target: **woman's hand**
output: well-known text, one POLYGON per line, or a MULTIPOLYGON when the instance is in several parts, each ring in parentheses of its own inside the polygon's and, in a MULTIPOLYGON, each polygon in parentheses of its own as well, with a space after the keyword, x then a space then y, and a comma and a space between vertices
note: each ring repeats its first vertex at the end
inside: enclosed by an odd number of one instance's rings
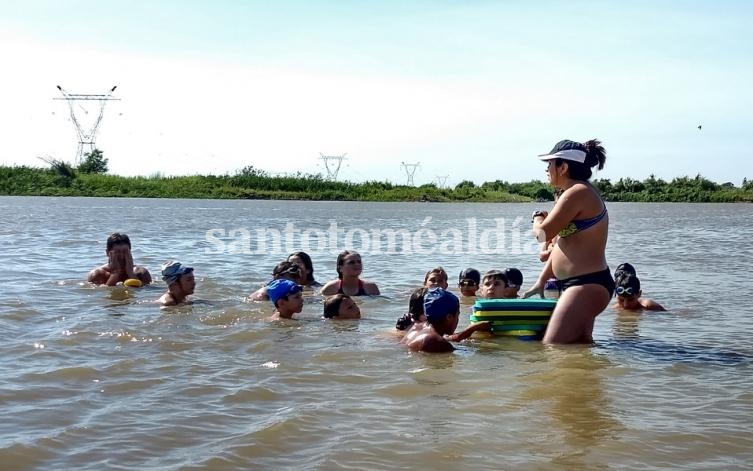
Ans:
POLYGON ((533 212, 532 217, 532 223, 540 222, 542 221, 537 221, 537 218, 541 218, 541 220, 545 219, 548 215, 548 212, 543 210, 537 210, 533 212))

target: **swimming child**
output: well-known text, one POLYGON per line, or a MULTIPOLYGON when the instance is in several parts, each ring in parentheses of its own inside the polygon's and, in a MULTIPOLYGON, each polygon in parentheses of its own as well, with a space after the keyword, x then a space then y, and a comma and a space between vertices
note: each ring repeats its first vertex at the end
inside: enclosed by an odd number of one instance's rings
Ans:
POLYGON ((282 319, 291 319, 294 314, 302 312, 303 304, 302 289, 298 284, 290 280, 284 279, 277 279, 270 282, 267 286, 267 292, 276 309, 274 314, 271 320, 282 319))
POLYGON ((619 310, 628 310, 639 311, 643 310, 656 311, 666 311, 664 307, 653 300, 648 298, 640 298, 642 293, 640 281, 637 276, 630 274, 624 274, 618 278, 616 284, 617 302, 614 307, 619 310))
POLYGON ((459 318, 459 299, 452 293, 441 288, 431 288, 424 297, 424 311, 427 319, 425 323, 414 325, 401 341, 412 350, 430 353, 452 352, 455 348, 449 341, 461 341, 469 337, 476 331, 490 331, 491 323, 487 321, 473 324, 460 333, 455 334, 459 318))
POLYGON ((479 271, 473 268, 467 268, 459 273, 458 287, 462 296, 467 297, 471 297, 476 296, 476 294, 479 289, 481 280, 481 276, 479 271))
POLYGON ((164 306, 171 306, 180 304, 186 301, 186 297, 194 293, 195 285, 195 280, 192 267, 185 266, 176 261, 167 261, 162 266, 162 278, 168 286, 167 291, 156 301, 164 306))
MULTIPOLYGON (((505 299, 511 296, 510 284, 504 272, 497 270, 490 270, 484 274, 480 290, 479 297, 487 299, 505 299)), ((512 296, 517 298, 517 295, 512 296)))
POLYGON ((439 287, 444 289, 448 289, 448 276, 446 271, 441 267, 437 267, 427 272, 425 276, 424 282, 424 286, 427 288, 439 287))
POLYGON ((361 317, 360 309, 350 296, 342 294, 335 294, 335 295, 327 297, 324 302, 323 317, 329 319, 343 320, 360 319, 361 317))

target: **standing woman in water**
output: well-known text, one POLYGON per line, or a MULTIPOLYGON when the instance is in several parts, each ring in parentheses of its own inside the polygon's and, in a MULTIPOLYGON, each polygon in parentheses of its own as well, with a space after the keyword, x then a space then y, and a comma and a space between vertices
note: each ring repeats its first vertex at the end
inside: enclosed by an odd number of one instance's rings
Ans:
POLYGON ((548 163, 547 171, 550 184, 562 191, 551 212, 535 211, 533 215, 533 231, 540 242, 558 236, 548 260, 537 281, 523 296, 529 297, 535 294, 543 295, 545 283, 550 277, 556 277, 561 293, 543 339, 544 343, 591 343, 595 318, 608 306, 614 292, 615 285, 606 261, 605 254, 609 220, 606 207, 598 192, 590 182, 593 167, 603 168, 606 158, 606 153, 599 140, 591 140, 584 143, 564 140, 556 144, 550 153, 538 157, 548 163))

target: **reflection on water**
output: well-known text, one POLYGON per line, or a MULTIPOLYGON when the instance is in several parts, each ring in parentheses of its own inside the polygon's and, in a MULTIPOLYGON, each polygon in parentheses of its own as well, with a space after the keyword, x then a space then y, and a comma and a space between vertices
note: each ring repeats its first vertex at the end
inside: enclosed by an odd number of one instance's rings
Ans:
MULTIPOLYGON (((461 344, 454 354, 430 355, 407 352, 394 333, 395 319, 406 311, 409 295, 430 267, 444 265, 453 281, 461 269, 520 268, 528 285, 542 267, 535 257, 518 253, 479 255, 363 254, 365 277, 378 282, 384 296, 358 300, 364 319, 342 322, 323 320, 321 298, 309 293, 298 319, 270 322, 272 304, 247 300, 286 254, 205 254, 205 232, 212 227, 282 228, 291 220, 300 228, 327 228, 332 218, 346 231, 359 226, 412 230, 430 215, 432 228, 465 227, 465 217, 477 217, 480 231, 494 226, 493 217, 526 217, 535 207, 527 204, 386 204, 250 201, 1 198, 0 219, 20 222, 0 227, 0 327, 5 339, 0 345, 0 398, 5 416, 0 428, 0 462, 3 469, 343 469, 516 469, 520 470, 661 469, 747 469, 753 460, 751 373, 753 369, 753 308, 726 293, 747 293, 749 281, 743 277, 753 253, 746 236, 753 231, 753 205, 609 205, 611 224, 608 258, 612 267, 626 260, 636 265, 645 293, 670 309, 665 313, 618 313, 609 308, 596 319, 593 346, 546 348, 539 343, 480 336, 461 344), (81 282, 92 267, 102 264, 106 234, 119 229, 131 235, 135 260, 155 271, 166 258, 181 259, 195 267, 198 279, 194 304, 161 308, 153 302, 166 290, 162 280, 141 289, 93 288, 81 282), (707 282, 710 269, 717 283, 707 282)), ((335 255, 312 253, 318 281, 335 278, 335 255)), ((460 329, 466 325, 471 302, 464 303, 460 329)))
POLYGON ((605 386, 603 376, 612 366, 606 358, 596 356, 586 347, 547 347, 546 352, 548 367, 524 377, 526 388, 522 395, 523 399, 537 404, 536 411, 548 419, 546 430, 548 446, 558 452, 550 453, 553 469, 568 469, 579 470, 609 468, 609 463, 594 462, 592 457, 597 449, 610 440, 616 439, 619 431, 624 428, 613 412, 613 407, 610 395, 605 386))
POLYGON ((613 325, 612 333, 615 340, 636 340, 640 338, 639 327, 639 323, 642 317, 641 313, 627 311, 616 313, 613 325))

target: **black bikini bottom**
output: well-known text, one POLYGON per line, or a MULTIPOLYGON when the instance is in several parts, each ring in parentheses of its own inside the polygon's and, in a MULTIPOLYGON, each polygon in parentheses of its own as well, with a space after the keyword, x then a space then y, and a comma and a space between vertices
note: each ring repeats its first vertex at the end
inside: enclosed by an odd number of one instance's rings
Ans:
POLYGON ((558 286, 561 291, 563 291, 570 287, 591 284, 597 284, 606 288, 610 295, 610 299, 614 295, 615 283, 608 267, 607 269, 597 272, 581 275, 560 280, 557 281, 558 286))

